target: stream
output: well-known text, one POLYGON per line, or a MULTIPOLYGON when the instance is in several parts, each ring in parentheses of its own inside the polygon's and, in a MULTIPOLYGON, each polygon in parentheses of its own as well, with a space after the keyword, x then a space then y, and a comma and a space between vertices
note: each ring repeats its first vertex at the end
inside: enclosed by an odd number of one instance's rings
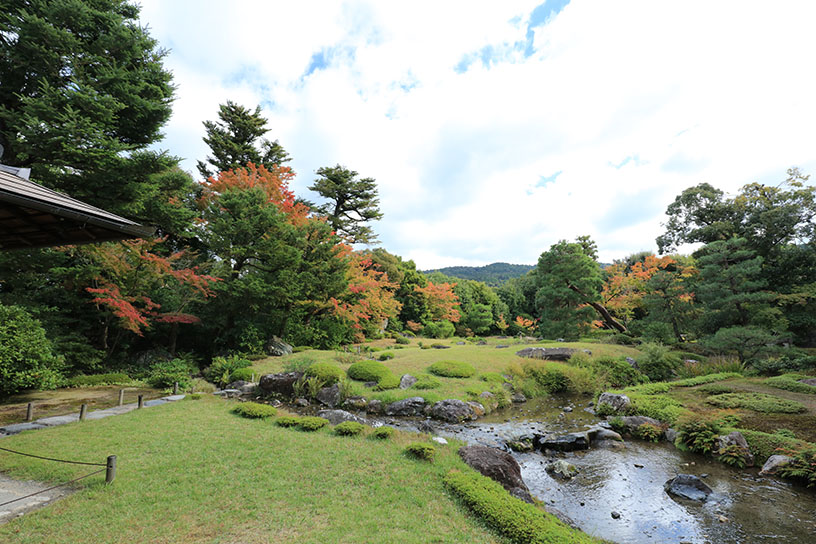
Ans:
MULTIPOLYGON (((630 439, 623 449, 593 449, 548 457, 538 453, 512 453, 520 465, 523 479, 535 497, 569 516, 582 530, 594 536, 620 543, 789 543, 816 544, 816 493, 803 486, 768 477, 758 477, 759 468, 736 470, 709 458, 680 451, 666 442, 656 444, 630 439), (679 473, 693 474, 701 477, 715 491, 704 504, 675 500, 664 491, 663 484, 679 473), (543 469, 547 463, 558 458, 566 459, 578 468, 579 474, 570 481, 555 480, 543 469), (612 517, 612 511, 620 514, 619 520, 612 517)), ((525 435, 576 431, 598 422, 599 418, 586 411, 586 399, 559 396, 529 401, 522 405, 499 410, 474 422, 458 425, 431 422, 439 435, 458 439, 468 443, 503 448, 506 441, 525 435), (568 413, 562 409, 568 406, 574 410, 568 413)), ((382 421, 398 428, 416 429, 416 421, 393 418, 382 421)))

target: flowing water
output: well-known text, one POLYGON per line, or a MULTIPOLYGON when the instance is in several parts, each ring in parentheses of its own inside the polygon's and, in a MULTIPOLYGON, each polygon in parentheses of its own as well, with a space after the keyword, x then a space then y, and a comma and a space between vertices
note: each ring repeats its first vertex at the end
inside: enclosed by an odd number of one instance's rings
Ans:
MULTIPOLYGON (((512 453, 520 465, 524 481, 538 499, 565 513, 585 532, 612 541, 622 543, 765 543, 816 544, 816 492, 784 481, 758 476, 758 469, 737 470, 705 457, 680 451, 665 442, 656 444, 629 439, 624 449, 593 449, 547 457, 539 453, 512 453), (715 491, 704 504, 675 500, 664 491, 663 484, 679 473, 693 474, 701 477, 715 491), (579 474, 569 482, 553 479, 544 469, 546 463, 562 457, 579 468, 579 474), (612 511, 621 515, 617 520, 612 517, 612 511)), ((576 431, 598 422, 598 418, 585 410, 586 399, 551 397, 495 412, 477 422, 461 425, 434 424, 440 435, 456 438, 472 444, 504 447, 505 442, 525 434, 576 431), (562 411, 568 405, 573 412, 562 411)), ((398 427, 412 426, 408 421, 392 421, 398 427)))

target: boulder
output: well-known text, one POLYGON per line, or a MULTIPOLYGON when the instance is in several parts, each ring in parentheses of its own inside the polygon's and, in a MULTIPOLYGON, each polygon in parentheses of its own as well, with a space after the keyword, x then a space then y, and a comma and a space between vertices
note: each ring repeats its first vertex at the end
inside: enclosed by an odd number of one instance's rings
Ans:
POLYGON ((414 416, 420 414, 425 405, 425 400, 421 397, 412 397, 397 401, 387 405, 385 408, 386 415, 393 416, 414 416))
POLYGON ((467 420, 475 419, 475 415, 473 409, 466 403, 457 399, 447 399, 436 402, 431 408, 430 414, 433 418, 442 420, 451 423, 458 423, 467 420))
POLYGON ((613 430, 601 427, 593 427, 586 431, 593 445, 596 441, 607 440, 613 440, 621 442, 624 440, 621 435, 613 430))
POLYGON ((294 402, 295 405, 299 407, 308 407, 310 403, 309 403, 308 399, 304 398, 297 398, 294 402))
POLYGON ((494 346, 497 349, 502 349, 511 347, 508 345, 502 344, 494 346))
POLYGON ((293 346, 285 342, 277 336, 273 336, 271 340, 267 343, 266 349, 267 353, 272 356, 281 356, 288 355, 293 353, 293 346))
POLYGON ((516 403, 523 403, 527 401, 526 397, 523 393, 519 392, 515 392, 511 397, 511 402, 516 403))
POLYGON ((383 412, 383 406, 382 401, 375 399, 371 399, 367 404, 366 409, 367 413, 380 414, 383 412))
POLYGON ((512 450, 521 453, 525 453, 533 451, 533 445, 531 440, 527 438, 507 442, 507 446, 512 450))
POLYGON ((239 390, 242 394, 246 395, 250 395, 255 392, 257 385, 256 383, 246 381, 242 380, 238 380, 231 383, 224 389, 234 389, 239 390))
POLYGON ((418 381, 417 378, 408 374, 406 374, 401 377, 399 385, 399 389, 407 389, 414 385, 418 381))
POLYGON ((791 457, 784 455, 772 455, 767 460, 759 473, 761 475, 773 475, 781 468, 787 465, 792 461, 791 457))
POLYGON ((704 502, 713 491, 712 489, 696 476, 687 474, 678 474, 676 477, 669 480, 664 484, 664 489, 670 496, 693 501, 704 502))
POLYGON ((799 382, 807 385, 813 386, 816 386, 816 378, 807 378, 809 379, 805 379, 799 380, 799 382))
POLYGON ((459 449, 459 454, 464 462, 482 474, 498 482, 513 495, 531 504, 534 502, 527 487, 522 478, 520 468, 515 459, 508 453, 495 448, 483 446, 466 446, 459 449))
POLYGON ((736 430, 726 435, 718 437, 718 444, 720 451, 730 446, 736 446, 740 449, 746 467, 750 467, 754 466, 754 457, 746 440, 742 434, 736 430))
POLYGON ((423 420, 416 426, 419 432, 431 434, 435 433, 435 429, 429 420, 423 420))
POLYGON ((332 409, 341 402, 341 393, 339 384, 331 385, 333 386, 321 388, 316 395, 316 400, 332 409))
POLYGON ((630 357, 625 357, 625 361, 633 368, 636 370, 639 370, 639 366, 637 362, 634 358, 630 357))
POLYGON ((457 344, 455 345, 464 345, 467 343, 463 341, 459 341, 455 343, 457 344))
POLYGON ((264 394, 275 394, 287 397, 291 397, 295 395, 294 388, 294 384, 303 376, 303 372, 291 372, 265 375, 260 378, 259 386, 264 394))
POLYGON ((624 416, 620 418, 626 427, 628 433, 633 433, 641 425, 648 423, 655 426, 659 427, 662 425, 660 421, 656 420, 647 416, 624 416))
POLYGON ((616 413, 626 410, 631 404, 629 397, 623 394, 616 394, 604 392, 599 397, 596 409, 600 409, 600 406, 607 405, 616 413))
POLYGON ((602 439, 592 442, 592 447, 598 449, 612 449, 616 450, 623 449, 626 447, 624 442, 612 439, 602 439))
POLYGON ((570 463, 564 460, 558 460, 546 465, 545 469, 547 473, 554 477, 566 480, 568 480, 578 474, 578 469, 570 463))
POLYGON ((328 420, 331 425, 337 425, 346 421, 352 421, 364 424, 367 424, 367 420, 356 416, 346 411, 334 409, 336 410, 320 410, 317 414, 317 416, 328 420))
POLYGON ((567 361, 577 350, 570 348, 555 348, 529 347, 515 352, 518 357, 559 361, 567 361))
POLYGON ((467 401, 467 405, 471 408, 473 412, 475 417, 480 417, 485 415, 485 407, 481 403, 473 401, 467 401))
POLYGON ((344 401, 342 405, 344 408, 356 410, 366 410, 368 402, 366 398, 361 396, 354 396, 348 398, 344 401))
POLYGON ((590 439, 587 432, 576 432, 562 435, 551 434, 547 435, 535 435, 533 442, 534 447, 539 450, 572 451, 589 449, 590 439))
POLYGON ((666 441, 670 442, 673 445, 677 437, 677 432, 676 430, 672 428, 668 428, 664 433, 664 437, 666 441))

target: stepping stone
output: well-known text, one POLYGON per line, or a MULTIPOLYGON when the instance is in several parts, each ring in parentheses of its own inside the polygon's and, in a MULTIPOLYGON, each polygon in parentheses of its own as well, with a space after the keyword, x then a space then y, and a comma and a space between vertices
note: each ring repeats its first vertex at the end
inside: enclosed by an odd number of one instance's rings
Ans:
POLYGON ((171 402, 182 400, 187 396, 183 394, 178 394, 180 395, 172 395, 161 398, 164 400, 171 402))
POLYGON ((66 415, 49 417, 45 418, 38 419, 35 423, 48 427, 61 425, 74 422, 79 420, 79 416, 77 412, 77 414, 66 415))
POLYGON ((149 400, 144 402, 144 407, 149 407, 156 406, 165 404, 169 401, 162 399, 156 399, 152 400, 149 400))
POLYGON ((23 431, 45 428, 46 426, 38 423, 28 422, 23 422, 25 423, 20 423, 8 425, 0 428, 0 433, 4 433, 6 435, 10 435, 17 434, 23 431))

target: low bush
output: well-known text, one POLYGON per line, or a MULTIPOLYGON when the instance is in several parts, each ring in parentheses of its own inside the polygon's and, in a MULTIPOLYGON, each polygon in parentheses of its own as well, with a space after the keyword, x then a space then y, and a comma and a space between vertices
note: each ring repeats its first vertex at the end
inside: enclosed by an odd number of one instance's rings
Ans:
POLYGON ((676 428, 677 434, 676 443, 679 447, 687 449, 693 452, 704 454, 711 454, 717 450, 717 438, 720 433, 720 426, 714 421, 696 416, 689 416, 679 421, 676 428))
POLYGON ((771 376, 784 373, 792 373, 806 371, 816 369, 816 356, 797 351, 793 351, 778 357, 771 357, 761 360, 756 360, 752 362, 752 370, 757 374, 771 376))
POLYGON ((409 339, 402 336, 397 336, 395 339, 396 344, 407 345, 411 343, 409 339))
POLYGON ((743 450, 739 445, 731 444, 719 450, 717 458, 719 461, 730 466, 741 469, 745 467, 746 463, 743 450))
POLYGON ((422 335, 428 338, 434 338, 439 339, 452 337, 455 331, 455 327, 450 321, 441 321, 437 322, 433 322, 426 324, 422 331, 422 335))
POLYGON ((465 378, 473 376, 476 371, 474 367, 468 363, 448 360, 449 361, 439 361, 428 367, 428 371, 433 374, 444 377, 465 378))
POLYGON ((689 387, 722 381, 734 378, 738 378, 742 377, 742 374, 735 372, 722 372, 720 373, 715 373, 692 378, 677 380, 669 383, 671 387, 689 387))
POLYGON ((432 444, 415 442, 408 445, 404 450, 405 454, 411 457, 422 460, 431 461, 433 460, 435 453, 435 448, 432 444))
POLYGON ((323 387, 332 386, 346 376, 344 372, 341 368, 330 363, 323 362, 319 362, 313 364, 307 368, 304 374, 305 376, 317 378, 321 383, 323 387))
POLYGON ((717 407, 727 409, 737 409, 742 408, 764 413, 800 413, 806 411, 805 406, 798 402, 780 398, 770 395, 758 393, 723 393, 725 394, 713 395, 706 399, 706 403, 710 404, 717 407))
POLYGON ((378 382, 383 377, 391 374, 390 369, 380 362, 367 360, 356 362, 347 369, 347 374, 349 378, 360 381, 369 382, 374 381, 378 382))
POLYGON ((0 397, 13 394, 19 391, 29 389, 52 389, 57 387, 62 378, 61 373, 65 361, 53 353, 52 344, 40 322, 32 317, 26 310, 19 306, 0 304, 0 397))
POLYGON ((785 374, 780 376, 770 378, 765 380, 764 384, 775 388, 801 393, 810 394, 816 394, 816 386, 813 386, 797 381, 806 378, 811 377, 797 374, 785 374))
POLYGON ((461 472, 453 470, 443 478, 444 485, 483 521, 510 541, 516 544, 554 544, 561 543, 584 544, 599 542, 591 536, 570 528, 542 509, 512 496, 496 481, 475 472, 461 472))
POLYGON ((376 388, 379 391, 384 391, 398 388, 400 384, 400 377, 392 373, 389 373, 379 379, 376 388))
POLYGON ((791 457, 791 463, 785 466, 779 468, 779 474, 783 477, 797 479, 804 481, 808 487, 816 486, 816 446, 790 451, 784 452, 791 457))
POLYGON ((371 437, 375 439, 383 440, 388 439, 392 437, 395 431, 393 427, 383 425, 377 428, 371 433, 371 437))
POLYGON ((274 407, 264 404, 253 402, 243 402, 233 407, 232 412, 240 416, 247 418, 265 419, 276 415, 277 411, 274 407))
POLYGON ((796 437, 795 433, 791 430, 782 428, 783 429, 776 429, 773 434, 775 434, 783 437, 795 439, 796 437))
POLYGON ((134 381, 126 373, 105 373, 107 374, 85 375, 79 375, 71 377, 64 381, 63 386, 71 388, 82 387, 88 387, 104 385, 128 385, 134 381))
POLYGON ((613 333, 607 335, 600 340, 601 343, 621 345, 626 345, 628 346, 640 344, 640 340, 632 336, 626 334, 620 333, 613 333))
POLYGON ((230 376, 230 383, 238 381, 244 381, 249 382, 253 380, 253 377, 256 377, 254 370, 250 367, 243 367, 245 368, 240 368, 233 371, 230 376))
POLYGON ((646 441, 657 442, 663 437, 663 429, 656 425, 649 423, 643 423, 633 430, 633 435, 638 438, 646 441))
POLYGON ((615 416, 608 420, 608 422, 612 430, 613 430, 619 434, 622 435, 626 434, 628 428, 621 416, 615 416))
POLYGON ((319 417, 310 416, 300 417, 297 423, 298 428, 304 431, 312 432, 320 429, 326 426, 329 422, 327 419, 319 417))
POLYGON ((625 358, 603 357, 603 356, 592 360, 593 365, 607 371, 607 379, 609 384, 614 387, 625 387, 648 382, 648 378, 642 373, 627 362, 625 358))
POLYGON ((337 425, 334 429, 335 434, 343 436, 356 436, 362 433, 365 427, 366 426, 358 422, 352 421, 346 421, 337 425))
POLYGON ((147 381, 152 387, 161 388, 166 388, 171 387, 177 382, 181 388, 187 389, 191 383, 191 373, 197 371, 189 360, 177 358, 167 361, 159 361, 154 363, 150 369, 147 379, 147 381))
POLYGON ((563 370, 552 365, 543 365, 527 364, 524 368, 527 375, 532 378, 545 390, 549 393, 559 393, 568 391, 570 383, 569 379, 563 370))
POLYGON ((441 387, 442 383, 437 379, 431 375, 427 374, 422 374, 417 377, 417 381, 412 387, 413 389, 422 390, 426 390, 433 389, 441 387))
POLYGON ((220 387, 224 387, 231 382, 232 373, 241 368, 246 368, 251 366, 251 361, 236 355, 226 357, 214 357, 209 367, 204 370, 203 374, 206 379, 220 387))
POLYGON ((275 420, 275 424, 281 427, 288 428, 297 426, 299 423, 301 418, 296 416, 281 416, 275 420))
POLYGON ((643 355, 638 359, 639 370, 644 374, 652 381, 664 381, 673 377, 680 364, 680 358, 666 346, 658 344, 647 343, 641 345, 639 348, 643 355))
POLYGON ((779 454, 781 450, 793 451, 807 447, 808 443, 797 439, 775 433, 767 433, 759 431, 739 428, 736 428, 745 438, 758 464, 764 463, 765 460, 772 455, 779 454))
POLYGON ((487 372, 479 375, 479 379, 490 384, 502 384, 506 381, 504 377, 501 373, 495 372, 487 372))
POLYGON ((293 388, 295 397, 315 398, 319 392, 324 386, 324 382, 316 376, 307 376, 304 374, 294 383, 293 388))
POLYGON ((211 393, 215 391, 216 387, 211 383, 202 378, 193 378, 190 383, 187 389, 192 392, 211 393))
POLYGON ((707 395, 717 395, 721 394, 734 392, 734 388, 726 384, 718 383, 713 383, 701 386, 696 390, 707 395))
POLYGON ((381 361, 386 361, 394 358, 394 353, 392 352, 384 352, 379 355, 378 360, 381 361))

